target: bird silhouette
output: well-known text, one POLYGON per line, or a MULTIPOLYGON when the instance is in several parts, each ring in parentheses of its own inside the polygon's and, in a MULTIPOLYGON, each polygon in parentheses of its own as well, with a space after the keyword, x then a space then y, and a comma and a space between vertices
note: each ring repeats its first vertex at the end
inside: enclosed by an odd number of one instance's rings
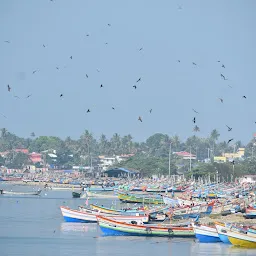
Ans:
POLYGON ((43 43, 43 47, 45 48, 46 47, 43 43))
POLYGON ((141 80, 141 78, 139 78, 136 82, 142 81, 141 80))
POLYGON ((3 114, 1 112, 1 114, 4 118, 8 118, 3 114))
POLYGON ((142 119, 140 115, 138 119, 141 123, 142 121, 142 119))
POLYGON ((219 62, 220 62, 220 60, 216 61, 219 62))
POLYGON ((101 70, 97 69, 96 68, 97 72, 101 72, 99 71, 101 70))
POLYGON ((59 70, 59 67, 56 67, 57 70, 59 70))
POLYGON ((226 65, 222 64, 222 68, 225 68, 225 66, 226 65))
POLYGON ((223 103, 223 99, 221 98, 218 99, 222 102, 220 103, 223 103))
POLYGON ((143 50, 143 48, 142 46, 139 50, 139 51, 143 50))
POLYGON ((114 106, 113 108, 112 106, 112 110, 115 110, 114 106))
POLYGON ((229 139, 227 143, 228 144, 235 139, 232 139, 234 138, 230 139, 229 139))
POLYGON ((230 85, 227 85, 231 88, 234 88, 230 85))
POLYGON ((180 63, 182 61, 178 60, 176 60, 180 63))
POLYGON ((11 91, 11 88, 8 83, 7 87, 9 92, 11 91))
POLYGON ((226 79, 224 75, 222 74, 220 74, 223 79, 225 80, 229 80, 227 79, 226 79))
POLYGON ((198 65, 194 62, 192 62, 193 65, 198 65))
POLYGON ((14 97, 18 99, 20 99, 20 97, 15 95, 14 97))
POLYGON ((152 109, 151 108, 149 112, 152 113, 152 109))
POLYGON ((200 113, 195 110, 196 109, 191 109, 196 113, 198 114, 200 113))
POLYGON ((193 123, 196 123, 196 117, 193 118, 193 123))
POLYGON ((242 97, 246 99, 248 97, 244 96, 242 97))
POLYGON ((111 24, 108 24, 108 26, 111 26, 111 24))
POLYGON ((31 73, 34 74, 38 71, 36 70, 35 70, 31 73))
POLYGON ((10 43, 10 41, 6 40, 7 41, 3 41, 6 43, 10 43))
POLYGON ((226 126, 228 129, 228 131, 231 131, 233 129, 227 125, 226 126))
POLYGON ((136 89, 137 89, 137 86, 136 85, 132 86, 136 89))
POLYGON ((86 73, 86 78, 88 78, 88 75, 86 73))
POLYGON ((85 35, 88 37, 89 35, 90 34, 85 35))
POLYGON ((89 108, 87 111, 87 113, 91 112, 89 108))
POLYGON ((182 6, 179 5, 178 8, 180 11, 182 8, 182 6))
POLYGON ((63 97, 63 94, 60 94, 60 97, 63 97))
POLYGON ((70 60, 71 59, 74 57, 70 56, 70 60))
POLYGON ((27 98, 28 98, 32 96, 32 94, 31 94, 26 97, 27 98))
POLYGON ((104 86, 101 84, 100 88, 102 88, 104 86))
POLYGON ((199 127, 196 125, 193 130, 193 131, 198 132, 200 131, 199 127))

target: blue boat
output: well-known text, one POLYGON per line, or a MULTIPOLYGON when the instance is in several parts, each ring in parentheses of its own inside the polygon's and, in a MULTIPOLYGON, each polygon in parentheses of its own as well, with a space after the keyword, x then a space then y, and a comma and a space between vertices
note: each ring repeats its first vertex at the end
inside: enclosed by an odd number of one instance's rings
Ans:
POLYGON ((193 228, 195 233, 196 238, 200 241, 198 242, 206 243, 210 243, 221 242, 220 238, 219 237, 218 233, 215 227, 213 227, 205 225, 198 224, 194 223, 196 224, 193 224, 193 228))

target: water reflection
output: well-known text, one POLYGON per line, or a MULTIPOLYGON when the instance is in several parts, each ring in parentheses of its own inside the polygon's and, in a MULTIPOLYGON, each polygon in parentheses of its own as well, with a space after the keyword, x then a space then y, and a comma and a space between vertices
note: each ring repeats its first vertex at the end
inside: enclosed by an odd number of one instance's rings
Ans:
POLYGON ((60 230, 63 232, 97 232, 98 228, 97 227, 97 223, 72 223, 62 222, 61 225, 60 230))

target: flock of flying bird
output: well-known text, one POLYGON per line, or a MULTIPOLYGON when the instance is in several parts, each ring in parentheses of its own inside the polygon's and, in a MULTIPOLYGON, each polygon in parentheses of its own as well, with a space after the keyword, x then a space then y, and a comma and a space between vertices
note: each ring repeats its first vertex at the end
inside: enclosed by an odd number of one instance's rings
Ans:
MULTIPOLYGON (((193 129, 194 132, 199 132, 200 130, 200 129, 196 124, 196 117, 194 117, 193 120, 192 120, 195 125, 193 129)), ((136 91, 138 84, 141 80, 141 77, 137 79, 136 84, 132 86, 136 91)), ((220 75, 223 80, 229 80, 221 73, 220 75)), ((11 92, 11 87, 8 83, 7 88, 8 92, 11 92)), ((225 126, 227 127, 229 132, 232 131, 232 128, 227 125, 225 126)), ((142 118, 140 115, 138 118, 138 121, 143 122, 142 118)), ((223 103, 225 103, 224 102, 223 98, 219 98, 220 102, 223 103)), ((194 109, 191 109, 195 112, 193 113, 199 114, 199 112, 194 109)), ((227 143, 229 143, 234 140, 232 139, 234 138, 227 140, 227 143)), ((8 40, 7 40, 3 42, 6 43, 10 44, 11 42, 8 40)), ((40 70, 35 70, 31 73, 34 74, 36 73, 40 70)), ((89 109, 87 109, 86 113, 90 113, 92 111, 89 109)), ((28 98, 29 98, 33 95, 31 94, 30 94, 25 97, 28 98)), ((138 49, 138 51, 142 51, 143 49, 143 47, 142 47, 138 49)), ((194 62, 192 62, 192 65, 196 66, 198 65, 194 62)), ((61 98, 64 96, 62 92, 59 96, 61 98)), ((221 68, 225 68, 225 66, 226 65, 222 64, 221 68)), ((152 113, 152 109, 150 109, 149 111, 150 115, 152 113)), ((111 27, 111 24, 109 23, 108 22, 107 26, 111 27)), ((177 8, 180 10, 183 8, 180 6, 177 8)), ((246 96, 242 96, 242 98, 246 99, 247 98, 246 96)), ((73 58, 73 56, 68 57, 72 60, 73 58)), ((89 78, 88 74, 86 74, 86 78, 89 78)), ((103 88, 103 84, 102 85, 101 83, 100 88, 103 88)), ((44 49, 46 46, 44 43, 43 45, 44 49)), ((176 61, 179 63, 182 61, 178 60, 176 61)), ((20 98, 19 96, 15 96, 13 97, 20 98)), ((233 87, 229 85, 228 85, 231 89, 233 87)), ((114 106, 113 108, 112 106, 112 110, 115 110, 114 106)), ((87 37, 91 35, 87 34, 86 34, 87 37)), ((2 114, 5 118, 7 118, 6 116, 2 114)), ((59 67, 56 67, 56 69, 59 69, 59 67)), ((98 70, 97 68, 97 72, 101 72, 98 70)), ((53 0, 49 0, 52 2, 53 2, 53 0)), ((216 61, 219 62, 221 61, 216 61)))

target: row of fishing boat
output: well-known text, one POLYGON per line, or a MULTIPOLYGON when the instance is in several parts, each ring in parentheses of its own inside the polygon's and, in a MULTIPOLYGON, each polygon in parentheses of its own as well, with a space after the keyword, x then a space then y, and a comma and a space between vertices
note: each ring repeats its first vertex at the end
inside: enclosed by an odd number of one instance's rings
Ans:
POLYGON ((74 210, 67 207, 61 206, 60 208, 65 221, 70 222, 97 222, 104 235, 143 236, 156 236, 179 237, 187 237, 196 238, 201 242, 221 242, 238 246, 253 248, 256 248, 256 228, 251 225, 246 226, 242 226, 235 224, 216 222, 212 226, 198 223, 199 217, 194 221, 190 221, 186 223, 166 224, 163 221, 161 224, 154 222, 150 222, 153 220, 150 216, 154 216, 165 209, 159 207, 150 209, 146 209, 143 207, 135 209, 127 209, 117 210, 92 204, 90 208, 82 207, 80 206, 78 210, 74 210))

